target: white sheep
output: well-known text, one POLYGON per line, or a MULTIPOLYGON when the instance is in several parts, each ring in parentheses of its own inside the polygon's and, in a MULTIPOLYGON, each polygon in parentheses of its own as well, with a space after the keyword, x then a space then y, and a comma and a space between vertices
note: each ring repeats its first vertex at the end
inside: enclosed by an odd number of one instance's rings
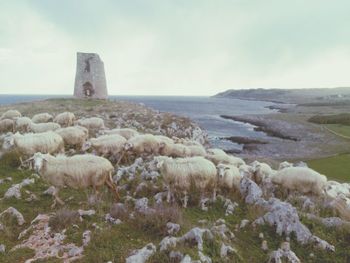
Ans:
POLYGON ((5 112, 4 112, 1 117, 0 119, 14 119, 22 116, 20 112, 16 110, 9 110, 5 112))
POLYGON ((88 138, 89 134, 88 130, 84 127, 80 126, 71 126, 73 127, 69 127, 61 128, 54 131, 58 134, 63 138, 65 145, 75 146, 81 149, 88 138))
POLYGON ((33 122, 28 126, 29 131, 36 133, 40 133, 50 131, 54 131, 62 127, 57 123, 52 122, 44 123, 33 123, 33 122))
POLYGON ((63 140, 61 136, 51 131, 47 132, 34 134, 26 134, 22 135, 18 133, 9 135, 5 137, 3 145, 3 149, 9 149, 13 147, 22 154, 28 156, 32 156, 35 152, 49 153, 53 153, 65 150, 64 149, 64 144, 63 140))
POLYGON ((15 131, 26 132, 24 133, 29 132, 29 126, 31 125, 32 121, 30 118, 26 117, 17 117, 15 121, 15 131))
POLYGON ((261 163, 257 161, 254 161, 251 165, 254 171, 253 176, 251 179, 255 181, 258 184, 262 183, 265 179, 273 176, 275 172, 276 171, 273 171, 269 165, 265 163, 261 163))
POLYGON ((276 174, 272 176, 272 182, 281 186, 289 190, 296 190, 302 193, 308 193, 310 192, 319 195, 323 194, 325 190, 327 184, 327 180, 326 176, 320 174, 313 170, 309 168, 301 167, 289 167, 276 172, 276 174))
POLYGON ((215 164, 218 165, 219 163, 228 164, 234 165, 238 167, 241 165, 243 165, 246 163, 240 158, 236 157, 226 154, 223 150, 215 148, 213 148, 207 150, 207 154, 206 158, 210 160, 215 164))
POLYGON ((218 171, 218 177, 219 175, 218 183, 219 187, 230 190, 232 189, 236 191, 239 191, 240 187, 240 182, 242 178, 242 177, 239 170, 236 166, 232 165, 219 164, 217 167, 218 171))
POLYGON ((160 149, 160 145, 159 142, 155 136, 151 134, 143 134, 131 138, 128 140, 124 147, 126 151, 131 151, 136 155, 140 155, 145 153, 152 154, 158 154, 160 149))
POLYGON ((70 112, 64 112, 57 115, 56 115, 53 121, 59 124, 61 125, 59 126, 66 127, 74 125, 75 117, 74 113, 70 112))
POLYGON ((163 182, 168 186, 168 192, 167 201, 170 202, 172 194, 172 191, 177 190, 184 193, 184 201, 183 206, 187 208, 188 197, 188 193, 191 187, 191 184, 200 191, 202 196, 204 194, 205 190, 210 189, 213 191, 213 198, 216 199, 217 171, 215 165, 211 162, 202 157, 198 157, 182 158, 175 159, 163 156, 159 156, 155 158, 158 168, 163 177, 163 182))
POLYGON ((0 120, 0 133, 10 132, 14 132, 15 125, 15 121, 11 119, 4 119, 0 120))
POLYGON ((127 140, 123 137, 117 134, 113 134, 115 135, 104 135, 96 138, 92 138, 85 142, 82 148, 83 152, 91 148, 96 151, 99 155, 105 156, 109 155, 116 156, 120 154, 124 151, 124 147, 127 142, 127 140))
POLYGON ((285 161, 281 163, 280 162, 278 170, 281 170, 285 168, 291 167, 295 166, 293 164, 286 161, 285 161))
POLYGON ((191 153, 190 156, 200 156, 204 157, 208 154, 207 153, 205 149, 202 145, 198 144, 200 145, 189 145, 187 146, 191 153))
POLYGON ((47 113, 38 113, 40 114, 35 114, 32 118, 32 122, 37 123, 44 123, 49 122, 53 120, 53 116, 51 114, 47 113))
POLYGON ((105 184, 111 189, 117 200, 119 197, 117 189, 112 180, 112 175, 114 168, 112 164, 106 159, 102 157, 86 154, 88 155, 76 155, 71 157, 61 156, 55 157, 48 154, 36 153, 33 157, 35 170, 42 176, 42 178, 55 187, 53 207, 56 205, 56 201, 63 205, 64 203, 58 196, 59 189, 66 186, 76 189, 91 187, 93 187, 97 195, 100 187, 105 184))
POLYGON ((80 119, 75 123, 81 126, 83 126, 90 130, 90 129, 93 130, 105 129, 105 127, 103 119, 98 117, 90 117, 92 118, 88 118, 80 119))
POLYGON ((119 129, 106 130, 102 130, 101 133, 104 134, 108 135, 117 134, 122 136, 127 140, 140 134, 135 130, 130 128, 117 128, 119 129))

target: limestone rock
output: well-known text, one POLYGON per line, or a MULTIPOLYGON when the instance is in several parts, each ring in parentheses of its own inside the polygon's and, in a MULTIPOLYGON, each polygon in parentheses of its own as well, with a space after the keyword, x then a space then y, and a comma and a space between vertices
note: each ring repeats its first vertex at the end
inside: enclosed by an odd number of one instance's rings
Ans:
POLYGON ((126 259, 126 263, 144 263, 156 252, 156 248, 154 244, 153 243, 149 243, 144 247, 138 250, 133 251, 132 255, 127 258, 126 259))

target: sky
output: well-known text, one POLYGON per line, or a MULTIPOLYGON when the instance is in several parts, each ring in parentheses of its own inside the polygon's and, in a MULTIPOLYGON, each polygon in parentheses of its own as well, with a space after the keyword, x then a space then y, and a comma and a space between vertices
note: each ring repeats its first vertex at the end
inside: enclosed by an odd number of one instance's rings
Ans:
POLYGON ((263 0, 114 0, 22 0, 10 1, 0 0, 0 94, 73 94, 76 64, 76 52, 90 52, 99 54, 104 63, 109 94, 116 95, 184 95, 207 96, 229 89, 266 88, 310 88, 350 86, 350 1, 346 0, 263 0))

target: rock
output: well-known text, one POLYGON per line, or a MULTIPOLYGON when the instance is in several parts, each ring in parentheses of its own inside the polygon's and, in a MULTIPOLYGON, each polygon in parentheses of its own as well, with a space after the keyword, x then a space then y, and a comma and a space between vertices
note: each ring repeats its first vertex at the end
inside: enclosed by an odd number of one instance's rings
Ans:
POLYGON ((148 198, 144 197, 145 198, 136 199, 135 204, 135 210, 140 213, 144 214, 148 213, 149 208, 148 205, 148 198))
POLYGON ((243 197, 245 197, 245 202, 249 204, 253 204, 260 199, 262 195, 262 191, 257 184, 253 181, 246 177, 244 177, 241 179, 240 186, 240 191, 243 197))
POLYGON ((208 211, 208 207, 207 206, 210 200, 209 198, 204 198, 200 200, 200 206, 202 211, 208 211))
POLYGON ((4 244, 0 244, 0 253, 5 253, 6 249, 5 245, 4 244))
POLYGON ((241 229, 247 226, 247 223, 248 225, 250 221, 246 219, 243 219, 240 224, 240 229, 241 229))
POLYGON ((5 199, 14 197, 17 199, 21 199, 21 191, 22 187, 35 183, 35 181, 34 179, 30 179, 26 178, 28 179, 24 179, 21 183, 12 185, 6 192, 4 196, 5 199))
POLYGON ((173 223, 169 222, 166 225, 168 234, 171 235, 176 235, 180 230, 180 225, 178 224, 173 223))
POLYGON ((182 242, 196 243, 199 251, 202 251, 203 249, 203 236, 206 235, 209 239, 213 239, 213 235, 212 234, 208 229, 204 229, 196 227, 195 227, 182 236, 179 240, 182 242))
POLYGON ((223 239, 226 240, 230 240, 235 238, 235 236, 234 235, 226 225, 227 224, 220 224, 222 225, 217 225, 212 227, 211 230, 214 233, 218 235, 223 239))
POLYGON ((299 263, 301 262, 294 252, 289 249, 289 245, 287 249, 287 247, 284 249, 281 248, 275 251, 274 251, 270 254, 269 263, 272 262, 276 263, 280 263, 285 262, 281 260, 284 258, 285 258, 291 263, 299 263))
POLYGON ((55 187, 54 186, 50 186, 48 189, 43 192, 43 194, 52 196, 55 192, 55 187))
POLYGON ((230 199, 226 199, 224 204, 224 208, 226 208, 225 215, 226 216, 231 215, 233 214, 236 207, 238 207, 238 204, 236 202, 232 202, 230 199))
POLYGON ((161 204, 166 197, 167 196, 167 192, 161 192, 157 193, 155 196, 154 194, 154 198, 157 204, 161 204))
POLYGON ((266 240, 263 240, 262 242, 261 249, 264 251, 268 251, 268 245, 266 240))
POLYGON ((12 207, 9 207, 0 214, 0 217, 6 214, 8 214, 15 217, 17 221, 18 225, 22 226, 25 222, 23 215, 16 209, 12 207))
POLYGON ((235 254, 238 252, 232 247, 227 245, 226 246, 223 242, 220 249, 220 254, 221 258, 225 258, 230 254, 235 254))
POLYGON ((185 256, 181 261, 180 263, 192 263, 193 262, 191 257, 189 255, 185 255, 185 256))
POLYGON ((212 262, 211 258, 205 255, 200 251, 198 251, 198 254, 201 262, 204 263, 212 263, 212 262))
POLYGON ((169 257, 172 262, 180 262, 184 257, 182 253, 178 251, 172 251, 169 253, 169 257))
POLYGON ((177 243, 179 240, 179 238, 167 236, 168 237, 162 238, 164 239, 160 242, 159 247, 160 245, 160 251, 166 251, 176 247, 177 243))
POLYGON ((127 258, 126 259, 126 263, 145 263, 156 251, 156 247, 153 243, 149 243, 144 247, 138 250, 133 251, 132 255, 127 258))
POLYGON ((263 233, 259 233, 259 238, 262 239, 264 238, 264 234, 263 233))
POLYGON ((108 222, 115 225, 120 224, 123 222, 119 219, 116 219, 112 217, 108 212, 105 216, 106 223, 107 222, 108 222))
POLYGON ((83 249, 79 247, 72 247, 68 252, 68 256, 71 257, 75 257, 81 255, 83 251, 83 249))
POLYGON ((86 216, 91 216, 96 214, 96 211, 91 209, 92 210, 83 210, 79 209, 78 211, 81 221, 83 217, 86 216))
POLYGON ((89 230, 87 230, 83 232, 83 237, 82 244, 83 242, 83 247, 87 246, 90 242, 91 240, 91 231, 89 230))

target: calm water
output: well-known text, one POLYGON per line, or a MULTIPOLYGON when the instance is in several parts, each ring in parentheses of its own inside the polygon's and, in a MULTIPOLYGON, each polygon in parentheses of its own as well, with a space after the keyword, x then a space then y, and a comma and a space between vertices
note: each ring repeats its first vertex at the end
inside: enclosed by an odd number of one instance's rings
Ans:
MULTIPOLYGON (((264 133, 253 131, 254 126, 223 119, 219 115, 235 115, 258 114, 264 114, 274 112, 265 107, 274 103, 255 101, 247 101, 232 99, 218 98, 202 97, 148 96, 110 96, 110 98, 130 101, 140 103, 153 108, 162 112, 170 112, 191 118, 195 121, 208 132, 212 145, 227 149, 240 149, 240 146, 227 141, 218 140, 219 137, 236 136, 241 136, 261 138, 267 137, 264 133)), ((0 95, 0 104, 8 104, 31 101, 64 96, 44 95, 0 95)))

